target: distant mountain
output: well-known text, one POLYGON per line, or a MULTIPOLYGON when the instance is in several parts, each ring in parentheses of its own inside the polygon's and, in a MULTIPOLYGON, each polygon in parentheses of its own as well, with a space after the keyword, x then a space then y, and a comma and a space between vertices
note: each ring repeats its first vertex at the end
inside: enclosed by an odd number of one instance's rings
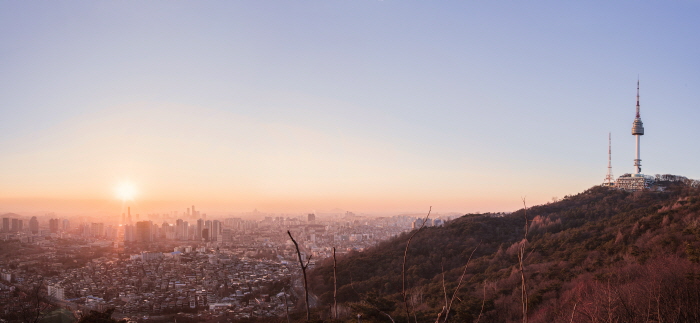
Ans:
MULTIPOLYGON (((426 227, 415 235, 408 250, 406 267, 407 301, 412 322, 428 322, 445 321, 445 304, 450 302, 469 258, 462 284, 450 305, 449 322, 522 322, 524 310, 530 322, 640 322, 645 321, 700 322, 700 190, 679 182, 667 182, 665 191, 626 192, 597 186, 554 203, 530 207, 501 217, 491 214, 467 214, 440 227, 426 227), (524 246, 523 276, 518 262, 520 247, 524 246), (526 309, 523 305, 522 280, 524 275, 527 295, 526 309), (525 223, 528 218, 527 237, 525 223)), ((364 322, 406 322, 406 311, 402 295, 402 268, 404 251, 411 232, 407 233, 362 252, 353 252, 338 260, 338 300, 346 321, 361 313, 364 322)), ((333 302, 333 260, 327 259, 310 273, 310 285, 319 302, 316 310, 318 317, 328 316, 329 308, 333 302)))
POLYGON ((21 218, 24 216, 18 215, 20 214, 10 213, 5 213, 7 214, 0 215, 0 218, 21 218))

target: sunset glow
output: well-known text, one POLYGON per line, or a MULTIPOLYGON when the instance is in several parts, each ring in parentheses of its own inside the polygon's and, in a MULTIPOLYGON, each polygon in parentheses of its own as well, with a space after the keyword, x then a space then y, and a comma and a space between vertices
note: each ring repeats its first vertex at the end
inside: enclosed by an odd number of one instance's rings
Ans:
POLYGON ((136 199, 133 212, 173 212, 194 203, 212 215, 227 215, 260 210, 279 213, 336 210, 373 213, 422 212, 432 204, 434 210, 460 212, 512 211, 522 207, 522 195, 533 205, 579 192, 601 183, 607 171, 608 133, 612 133, 612 169, 617 176, 632 171, 635 145, 627 125, 634 116, 637 78, 641 80, 641 104, 649 134, 644 137, 644 172, 700 178, 696 163, 700 153, 679 144, 697 136, 694 131, 700 112, 692 103, 700 101, 698 53, 700 24, 698 2, 647 3, 631 6, 618 3, 556 2, 513 3, 452 1, 406 3, 398 1, 293 2, 219 1, 131 2, 109 1, 48 2, 37 5, 19 1, 0 2, 0 195, 0 212, 122 212, 111 203, 136 199))
POLYGON ((135 187, 132 183, 128 182, 123 182, 119 184, 118 184, 115 190, 117 198, 121 199, 123 201, 133 201, 137 194, 137 191, 135 187))

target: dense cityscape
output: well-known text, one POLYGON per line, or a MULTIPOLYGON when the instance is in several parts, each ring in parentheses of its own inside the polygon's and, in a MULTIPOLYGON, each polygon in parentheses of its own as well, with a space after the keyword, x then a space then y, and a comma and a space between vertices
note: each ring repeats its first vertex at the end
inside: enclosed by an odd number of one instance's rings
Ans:
MULTIPOLYGON (((127 209, 119 223, 87 222, 57 217, 53 214, 28 219, 16 214, 2 215, 2 261, 0 265, 2 302, 0 308, 3 318, 30 314, 35 307, 41 307, 43 316, 57 315, 78 318, 91 311, 104 312, 113 311, 112 318, 133 321, 166 320, 176 317, 195 320, 279 317, 300 308, 302 288, 299 262, 296 251, 287 231, 299 242, 302 259, 312 268, 316 262, 332 256, 334 246, 338 256, 354 251, 360 251, 381 241, 421 225, 424 220, 418 215, 401 215, 389 217, 369 217, 349 212, 323 215, 309 214, 293 216, 270 215, 255 211, 247 215, 259 218, 255 220, 236 217, 209 220, 192 206, 186 213, 150 214, 143 218, 127 209), (31 302, 32 296, 42 301, 31 302)), ((437 215, 426 221, 425 226, 439 226, 455 215, 437 215)))

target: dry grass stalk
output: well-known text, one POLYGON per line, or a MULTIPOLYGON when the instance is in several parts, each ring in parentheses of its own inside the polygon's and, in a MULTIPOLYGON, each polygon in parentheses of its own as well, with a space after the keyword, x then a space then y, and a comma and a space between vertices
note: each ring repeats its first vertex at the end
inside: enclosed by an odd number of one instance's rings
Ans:
POLYGON ((311 258, 311 254, 309 257, 306 264, 304 264, 301 255, 298 243, 296 241, 292 236, 291 232, 288 229, 287 233, 294 244, 297 252, 298 258, 303 275, 304 284, 305 302, 307 321, 310 321, 310 314, 309 301, 308 290, 307 277, 306 270, 311 258))
POLYGON ((406 266, 407 254, 412 238, 423 228, 429 217, 433 206, 430 206, 429 211, 418 230, 415 230, 411 235, 407 241, 404 253, 402 269, 402 295, 404 303, 407 322, 410 322, 410 312, 408 306, 407 296, 406 289, 406 276, 405 278, 406 270, 406 266))

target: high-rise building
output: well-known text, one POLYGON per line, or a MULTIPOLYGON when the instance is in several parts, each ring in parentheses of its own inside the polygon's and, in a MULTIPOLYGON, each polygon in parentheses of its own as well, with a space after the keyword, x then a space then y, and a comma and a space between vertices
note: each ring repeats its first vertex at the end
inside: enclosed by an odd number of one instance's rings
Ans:
POLYGON ((182 223, 181 240, 188 240, 190 239, 189 230, 189 224, 187 221, 183 221, 182 223))
POLYGON ((124 242, 132 242, 136 241, 136 238, 135 229, 133 225, 127 225, 129 224, 125 225, 124 226, 124 242))
POLYGON ((211 235, 213 230, 212 227, 212 221, 210 220, 206 220, 204 223, 204 227, 206 230, 206 235, 205 233, 201 234, 204 236, 202 238, 206 241, 211 241, 211 235))
POLYGON ((242 229, 242 224, 243 220, 240 218, 228 218, 224 220, 224 224, 225 226, 237 231, 242 229))
POLYGON ((105 234, 104 227, 104 223, 91 223, 91 227, 90 234, 92 237, 103 237, 105 234))
POLYGON ((204 238, 202 238, 203 240, 208 242, 209 240, 209 228, 204 228, 202 231, 202 237, 204 238))
POLYGON ((233 240, 234 235, 232 229, 222 229, 221 240, 221 241, 226 242, 232 242, 233 240))
POLYGON ((209 240, 214 241, 221 241, 220 237, 221 233, 221 223, 219 220, 216 220, 212 221, 212 230, 210 234, 211 239, 209 240))
POLYGON ((60 220, 58 219, 50 219, 49 222, 49 231, 52 233, 58 233, 59 231, 60 224, 60 220))
POLYGON ((307 221, 311 223, 315 222, 316 217, 314 213, 310 213, 312 214, 308 214, 307 219, 307 221))
POLYGON ((136 223, 135 231, 136 229, 136 241, 139 242, 149 242, 153 241, 152 230, 152 222, 150 221, 140 221, 136 223))
POLYGON ((202 231, 204 228, 204 220, 200 218, 200 219, 197 220, 195 234, 195 240, 197 241, 201 241, 202 239, 202 231))
POLYGON ((38 220, 35 215, 30 219, 29 224, 29 228, 32 234, 38 234, 39 232, 39 225, 38 220))
POLYGON ((65 300, 65 290, 62 286, 53 284, 55 285, 49 285, 48 288, 48 296, 53 298, 57 300, 65 300))
POLYGON ((92 235, 91 226, 88 224, 80 224, 79 228, 80 226, 82 236, 87 237, 91 237, 92 235))
POLYGON ((117 228, 116 228, 112 225, 107 225, 105 226, 104 227, 104 238, 109 239, 107 240, 112 240, 117 237, 118 232, 117 228))
POLYGON ((7 232, 9 232, 11 230, 10 223, 10 218, 3 218, 2 221, 2 231, 7 232))

